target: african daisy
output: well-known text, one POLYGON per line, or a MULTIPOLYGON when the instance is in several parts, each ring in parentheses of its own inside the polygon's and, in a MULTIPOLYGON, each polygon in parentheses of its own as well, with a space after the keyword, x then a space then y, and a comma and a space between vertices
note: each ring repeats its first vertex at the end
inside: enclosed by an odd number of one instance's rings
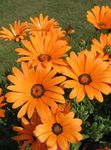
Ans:
POLYGON ((20 118, 24 116, 27 112, 29 119, 33 114, 34 110, 36 110, 40 116, 43 115, 42 112, 43 110, 47 110, 49 106, 55 109, 57 109, 58 106, 57 106, 56 102, 61 103, 65 103, 65 100, 63 94, 64 94, 64 90, 58 85, 66 80, 67 79, 63 76, 59 76, 53 77, 56 75, 56 71, 53 69, 54 70, 50 70, 50 68, 45 69, 43 68, 38 68, 37 66, 36 70, 33 68, 29 69, 27 64, 26 63, 22 63, 21 65, 22 71, 21 71, 15 67, 13 67, 12 72, 13 70, 13 75, 9 75, 8 78, 10 82, 12 82, 13 83, 6 88, 11 91, 6 94, 7 102, 11 103, 15 103, 11 106, 15 109, 19 107, 21 107, 20 111, 18 113, 18 118, 20 118))
POLYGON ((27 24, 28 26, 27 22, 22 22, 21 24, 20 19, 19 21, 15 21, 13 26, 10 24, 9 23, 10 30, 4 27, 2 27, 2 29, 0 31, 0 38, 4 40, 10 40, 8 41, 13 40, 17 42, 18 42, 23 39, 24 39, 25 35, 26 37, 26 34, 27 24))
POLYGON ((90 9, 92 10, 87 11, 87 20, 92 24, 98 29, 103 30, 107 29, 111 29, 111 20, 110 22, 111 18, 111 8, 110 8, 107 6, 98 7, 100 6, 94 6, 94 8, 90 9))
POLYGON ((95 98, 100 102, 103 102, 103 98, 102 93, 108 95, 111 91, 111 87, 110 87, 105 83, 111 83, 111 68, 108 62, 106 62, 99 58, 96 58, 93 53, 89 51, 90 52, 85 53, 83 50, 82 52, 78 53, 78 56, 73 52, 70 53, 70 57, 67 57, 67 61, 69 65, 69 68, 64 67, 62 71, 63 74, 71 78, 64 82, 64 86, 67 88, 72 88, 72 90, 69 96, 70 99, 76 98, 78 102, 82 101, 83 100, 85 95, 87 95, 91 101, 92 100, 95 98))

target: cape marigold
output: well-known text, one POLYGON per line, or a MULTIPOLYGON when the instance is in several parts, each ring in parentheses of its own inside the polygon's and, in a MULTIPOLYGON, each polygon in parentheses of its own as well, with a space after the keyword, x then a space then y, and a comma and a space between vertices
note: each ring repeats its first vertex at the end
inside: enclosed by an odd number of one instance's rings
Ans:
POLYGON ((8 41, 12 40, 16 40, 14 41, 18 42, 23 39, 24 39, 24 36, 26 36, 26 32, 27 26, 28 25, 27 22, 22 22, 21 24, 20 19, 19 21, 15 21, 13 26, 10 24, 9 23, 10 30, 6 29, 8 28, 2 27, 2 29, 0 31, 0 38, 6 40, 10 40, 8 41))
POLYGON ((91 49, 94 53, 98 53, 100 55, 98 56, 104 59, 109 59, 110 61, 111 49, 111 34, 106 35, 108 34, 102 34, 101 33, 100 38, 99 42, 98 40, 94 38, 93 40, 92 38, 92 42, 93 44, 91 45, 91 49))
POLYGON ((57 34, 56 33, 52 35, 51 33, 46 34, 48 35, 43 36, 39 34, 38 33, 35 37, 31 36, 30 39, 30 41, 24 40, 22 40, 22 44, 27 48, 17 48, 16 51, 17 53, 18 51, 19 55, 24 56, 17 60, 17 62, 28 61, 30 65, 34 66, 32 67, 38 66, 47 67, 45 66, 50 66, 54 68, 56 68, 57 71, 60 71, 61 67, 65 65, 66 65, 65 60, 63 60, 64 56, 65 56, 66 52, 68 52, 71 47, 72 46, 67 45, 67 42, 65 40, 61 40, 57 38, 57 34))
POLYGON ((14 128, 12 129, 18 133, 18 135, 11 138, 19 143, 24 143, 20 146, 20 150, 25 150, 25 149, 29 144, 31 145, 30 150, 48 150, 47 146, 39 141, 34 135, 33 132, 35 129, 35 127, 41 123, 40 118, 36 113, 34 113, 30 120, 30 122, 23 117, 21 120, 22 124, 22 127, 16 126, 12 127, 14 128))
POLYGON ((56 34, 58 39, 63 40, 65 40, 67 43, 69 41, 68 37, 66 35, 66 31, 62 30, 62 28, 55 28, 51 30, 50 31, 51 35, 52 33, 52 37, 55 33, 56 34))
POLYGON ((92 11, 87 11, 87 20, 92 24, 98 29, 102 30, 106 29, 110 29, 111 27, 111 20, 110 22, 111 18, 111 9, 107 6, 98 7, 100 6, 93 6, 95 7, 90 10, 92 11))
POLYGON ((53 77, 56 75, 56 71, 53 69, 54 70, 50 70, 50 68, 45 69, 37 67, 35 71, 34 68, 29 69, 27 64, 23 63, 22 63, 21 67, 22 69, 22 73, 20 70, 15 67, 13 67, 13 71, 14 75, 10 75, 9 74, 8 79, 14 84, 9 86, 6 88, 12 91, 6 94, 7 102, 12 103, 14 103, 12 107, 14 108, 14 109, 19 107, 20 106, 22 107, 19 112, 18 114, 18 118, 19 118, 23 117, 26 113, 27 112, 29 118, 31 117, 35 109, 37 109, 36 110, 40 116, 43 116, 43 111, 48 109, 48 106, 52 107, 56 109, 57 109, 57 105, 56 102, 61 103, 65 103, 65 100, 63 96, 64 92, 64 90, 59 86, 58 85, 66 80, 67 79, 63 76, 53 77))
POLYGON ((50 147, 50 150, 57 150, 57 146, 59 145, 60 149, 63 150, 68 150, 69 148, 69 144, 68 142, 72 143, 76 143, 81 140, 82 140, 83 136, 79 133, 81 131, 81 127, 82 121, 80 119, 76 118, 74 118, 74 113, 72 112, 67 113, 69 114, 64 115, 63 113, 59 112, 55 114, 51 113, 51 114, 47 116, 47 113, 44 118, 43 120, 42 118, 42 123, 44 123, 39 125, 35 128, 34 135, 43 143, 45 142, 48 147, 50 147))
POLYGON ((69 96, 71 99, 76 98, 78 102, 82 101, 85 95, 87 95, 92 101, 95 97, 99 102, 103 102, 103 97, 101 93, 103 93, 107 95, 111 92, 111 87, 110 87, 104 82, 111 83, 111 70, 109 66, 110 66, 108 62, 106 62, 99 58, 95 58, 95 57, 91 51, 90 53, 90 51, 85 54, 83 50, 82 52, 78 53, 78 56, 73 52, 70 53, 70 57, 67 58, 67 61, 70 67, 71 68, 64 68, 62 72, 65 75, 71 78, 71 79, 64 82, 64 86, 67 88, 73 88, 69 96))
POLYGON ((53 28, 57 28, 58 27, 58 23, 57 20, 56 22, 54 18, 50 19, 49 20, 48 16, 43 17, 43 16, 41 13, 39 18, 35 17, 34 18, 30 17, 31 23, 29 23, 28 28, 29 33, 34 35, 38 32, 42 32, 43 33, 44 32, 45 33, 53 29, 53 28))
POLYGON ((64 114, 68 114, 70 112, 71 108, 71 107, 70 103, 67 103, 63 104, 59 104, 57 110, 53 109, 55 110, 52 110, 53 113, 62 112, 64 114))
POLYGON ((4 117, 5 115, 5 110, 1 108, 6 105, 6 103, 2 103, 4 99, 4 96, 1 96, 2 92, 2 89, 0 87, 0 118, 4 117))

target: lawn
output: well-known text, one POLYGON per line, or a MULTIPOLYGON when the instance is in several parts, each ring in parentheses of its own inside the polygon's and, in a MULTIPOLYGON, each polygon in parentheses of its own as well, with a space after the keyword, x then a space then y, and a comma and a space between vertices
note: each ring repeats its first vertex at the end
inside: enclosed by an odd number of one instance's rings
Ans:
MULTIPOLYGON (((78 45, 82 38, 86 40, 90 38, 88 37, 93 37, 94 35, 95 30, 91 26, 86 20, 86 11, 93 7, 95 5, 111 5, 111 1, 109 0, 0 0, 0 26, 4 26, 8 27, 9 23, 13 24, 14 20, 18 20, 19 19, 23 21, 28 20, 30 16, 34 17, 35 16, 39 16, 40 13, 44 13, 42 14, 47 15, 51 18, 54 17, 60 24, 63 28, 67 27, 70 23, 75 30, 75 32, 74 37, 72 43, 73 47, 73 51, 78 49, 78 45)), ((0 41, 0 76, 3 74, 6 69, 7 68, 12 67, 15 63, 16 58, 17 56, 14 50, 17 46, 17 44, 13 42, 10 42, 0 41)))

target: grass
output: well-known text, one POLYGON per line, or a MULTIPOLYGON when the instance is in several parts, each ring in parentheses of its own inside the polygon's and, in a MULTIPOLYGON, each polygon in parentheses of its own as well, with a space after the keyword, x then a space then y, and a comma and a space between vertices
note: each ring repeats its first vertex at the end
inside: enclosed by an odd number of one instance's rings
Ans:
MULTIPOLYGON (((93 7, 95 4, 100 5, 111 5, 111 4, 110 0, 62 0, 14 0, 0 0, 0 26, 6 26, 7 28, 9 23, 13 24, 14 20, 18 20, 19 19, 23 21, 28 20, 30 16, 39 16, 40 13, 43 13, 44 15, 48 15, 50 18, 53 17, 58 21, 63 28, 64 28, 69 24, 71 24, 74 28, 76 32, 74 36, 73 43, 73 48, 74 50, 78 48, 78 44, 81 39, 85 39, 86 40, 93 36, 95 31, 93 27, 86 21, 86 11, 93 7)), ((10 42, 0 41, 0 76, 3 74, 6 68, 11 67, 15 64, 15 61, 17 56, 14 50, 18 46, 15 42, 10 42)))

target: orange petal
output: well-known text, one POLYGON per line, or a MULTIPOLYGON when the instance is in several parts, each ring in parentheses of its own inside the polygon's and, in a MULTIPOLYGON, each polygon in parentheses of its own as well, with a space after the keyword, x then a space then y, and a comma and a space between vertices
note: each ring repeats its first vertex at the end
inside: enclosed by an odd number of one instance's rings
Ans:
POLYGON ((56 77, 50 80, 47 85, 45 85, 46 88, 59 84, 65 81, 66 79, 66 77, 62 76, 58 76, 60 77, 56 77))
POLYGON ((107 95, 111 92, 111 87, 104 83, 91 82, 93 83, 89 84, 94 88, 98 90, 107 95))
POLYGON ((53 134, 51 134, 48 138, 46 143, 49 147, 53 147, 56 143, 57 137, 53 134))
POLYGON ((94 99, 94 97, 93 88, 89 85, 85 85, 85 89, 87 96, 88 94, 89 99, 92 99, 90 100, 94 99))
POLYGON ((36 106, 35 105, 35 101, 33 101, 35 100, 31 101, 27 110, 28 119, 29 118, 31 118, 34 112, 36 106))
POLYGON ((65 103, 65 101, 64 96, 61 95, 53 92, 47 91, 43 94, 50 98, 54 99, 54 101, 56 101, 60 103, 65 103))
POLYGON ((26 113, 28 106, 30 102, 29 100, 27 103, 23 105, 21 109, 19 111, 17 116, 18 118, 22 118, 26 113))

